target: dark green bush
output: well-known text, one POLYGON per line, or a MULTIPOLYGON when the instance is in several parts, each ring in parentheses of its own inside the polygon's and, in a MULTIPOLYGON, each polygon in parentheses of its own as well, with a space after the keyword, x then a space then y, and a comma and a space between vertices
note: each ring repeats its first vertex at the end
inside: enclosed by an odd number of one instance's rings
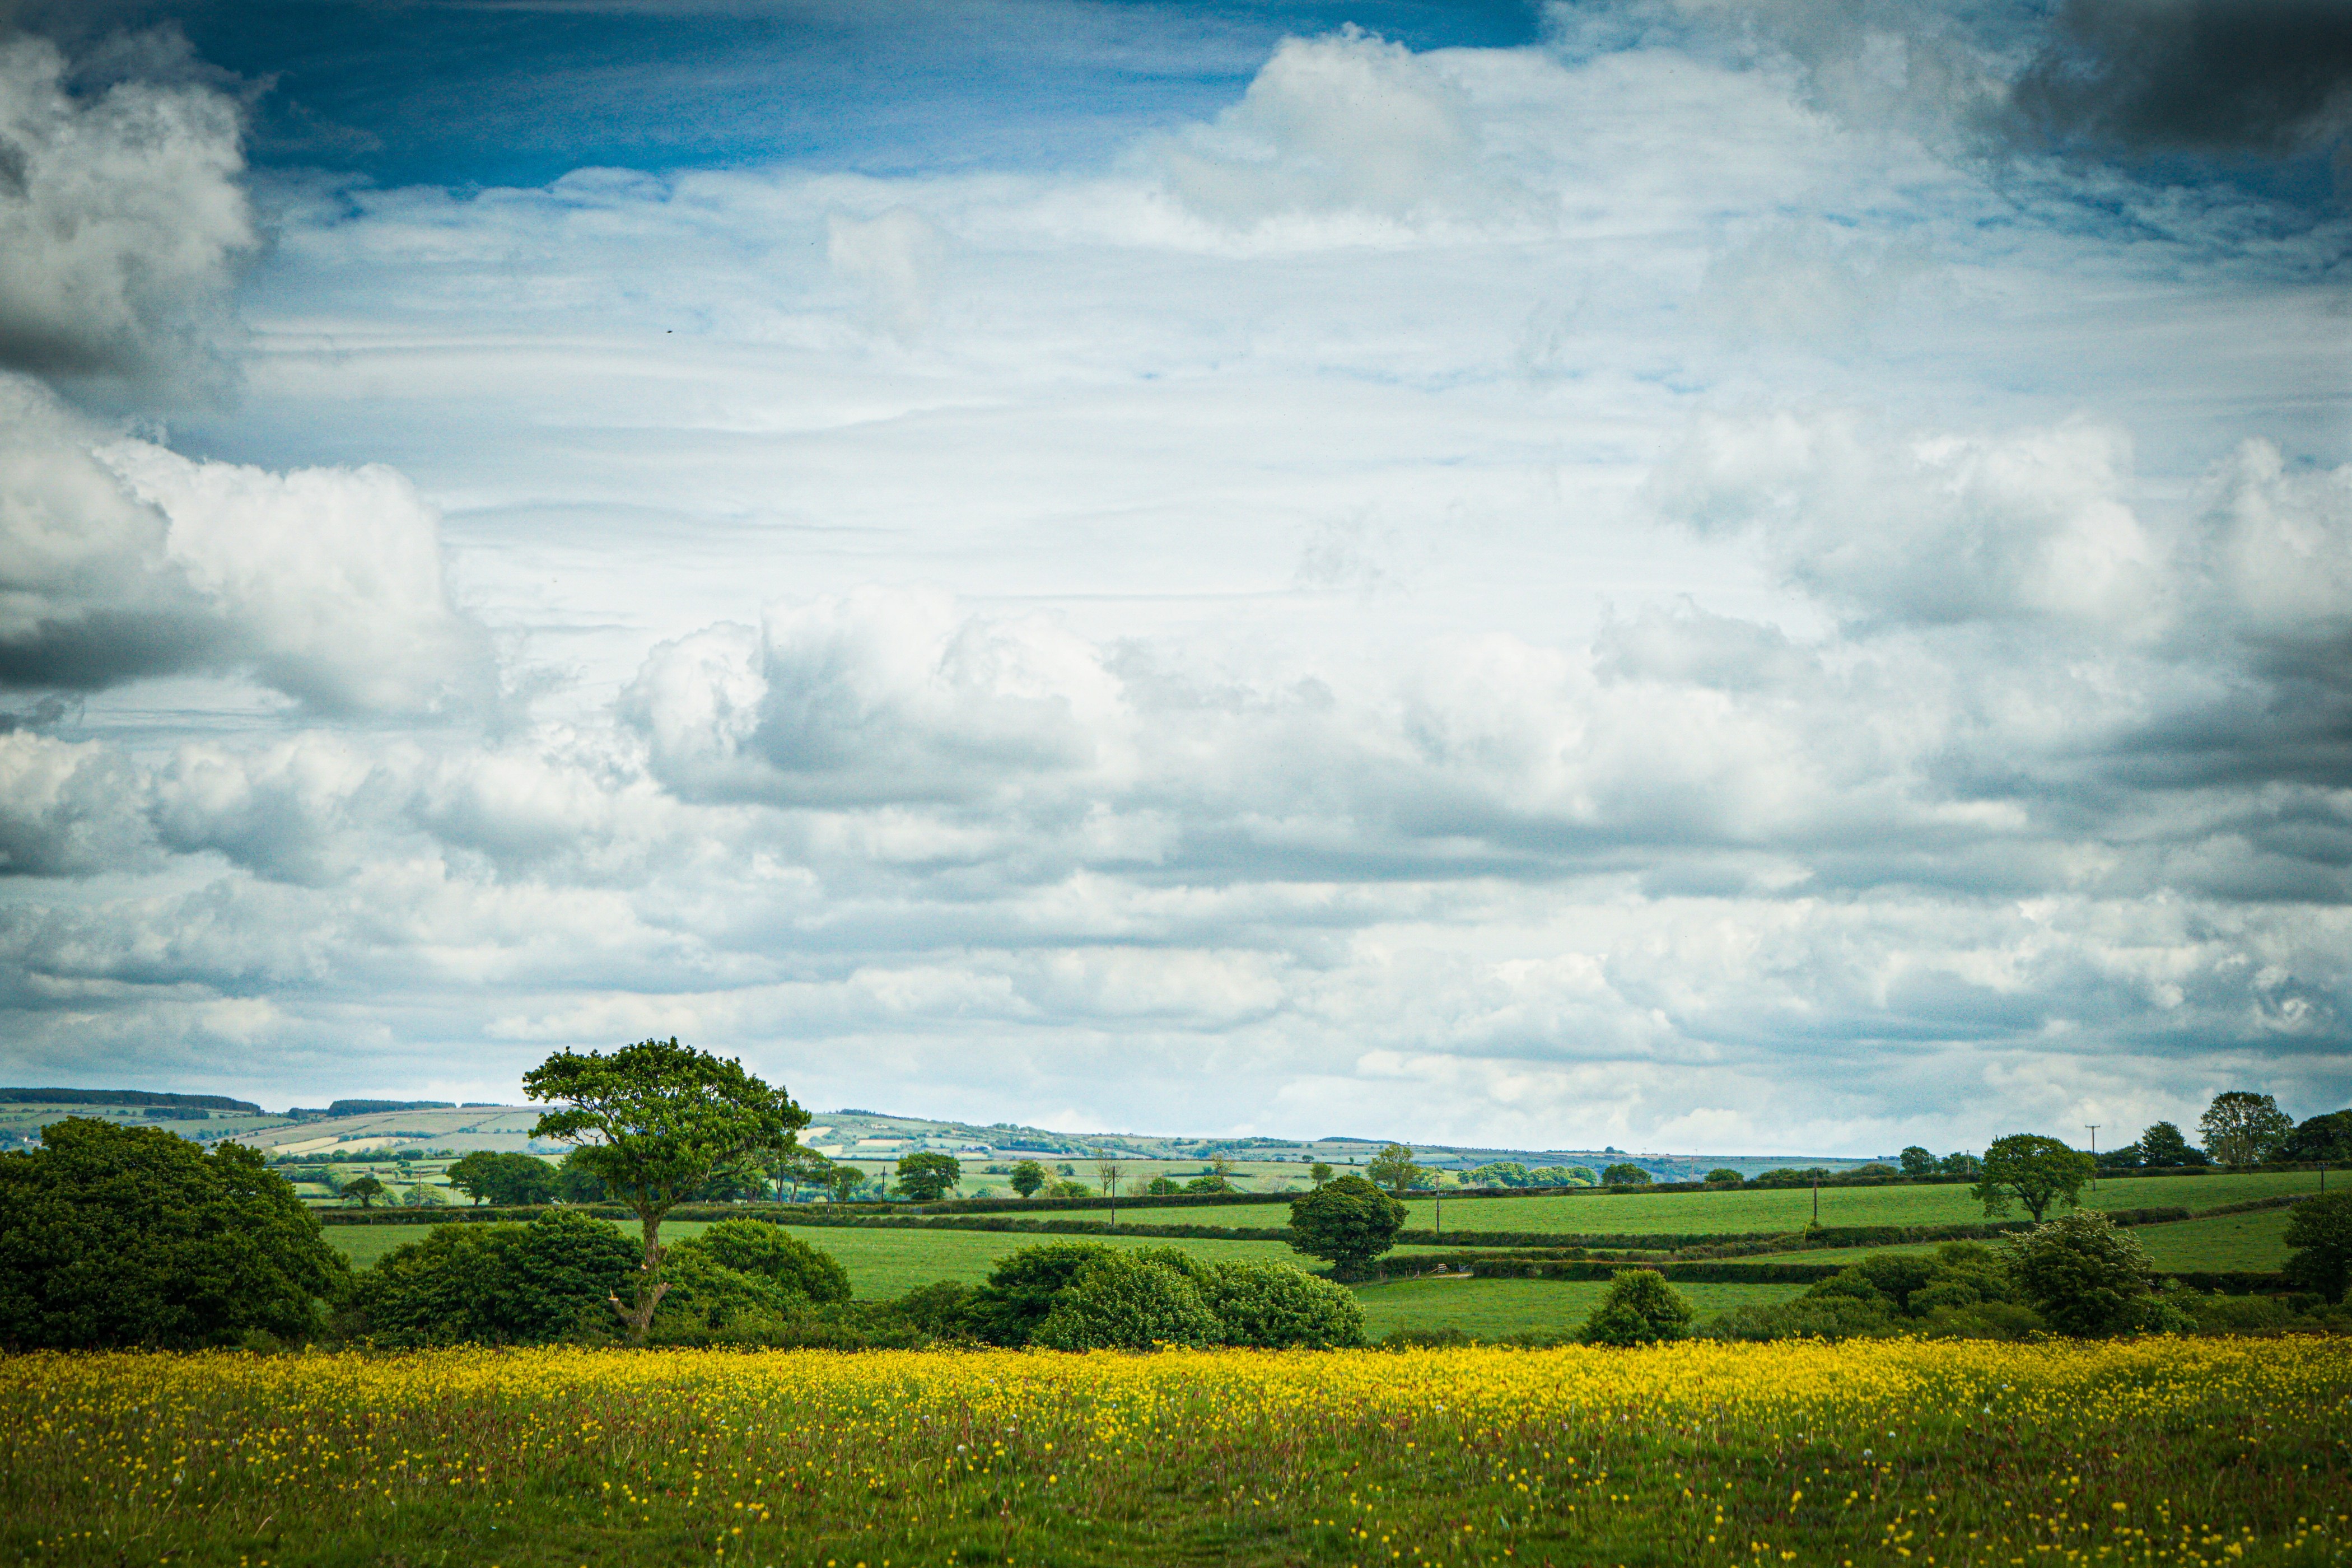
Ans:
POLYGON ((1795 1300, 1769 1306, 1744 1306, 1717 1316, 1697 1331, 1705 1338, 1738 1341, 1769 1341, 1791 1338, 1815 1338, 1832 1340, 1860 1337, 1882 1337, 1895 1331, 1896 1318, 1885 1300, 1870 1300, 1850 1295, 1809 1295, 1795 1300))
POLYGON ((1221 1326, 1190 1278, 1165 1264, 1129 1254, 1112 1253, 1086 1264, 1056 1295, 1052 1310, 1033 1332, 1032 1342, 1059 1351, 1144 1350, 1161 1345, 1203 1346, 1219 1342, 1221 1326))
POLYGON ((987 1342, 1016 1348, 1026 1344, 1053 1309, 1058 1293, 1087 1265, 1114 1254, 1101 1243, 1066 1242, 1024 1247, 1000 1260, 971 1302, 971 1321, 977 1335, 987 1342))
POLYGON ((618 1325, 609 1300, 635 1278, 642 1249, 613 1224, 559 1208, 524 1224, 451 1224, 436 1226, 425 1239, 399 1247, 360 1277, 340 1325, 349 1337, 402 1347, 467 1342, 496 1344, 609 1339, 618 1325))
POLYGON ((723 1220, 672 1250, 673 1254, 689 1248, 701 1252, 729 1268, 771 1280, 787 1294, 814 1303, 846 1301, 852 1297, 851 1284, 845 1270, 830 1255, 802 1241, 775 1223, 748 1219, 723 1220))
POLYGON ((116 1126, 96 1119, 68 1118, 47 1126, 39 1150, 0 1154, 0 1346, 16 1348, 194 1347, 236 1342, 257 1330, 289 1342, 305 1339, 320 1327, 320 1302, 340 1299, 350 1286, 350 1271, 288 1184, 248 1148, 226 1142, 210 1151, 156 1128, 116 1126))
POLYGON ((2095 1211, 2077 1211, 2045 1223, 2007 1243, 2004 1250, 2018 1292, 2057 1332, 2077 1337, 2102 1337, 2152 1327, 2173 1326, 2159 1321, 2150 1293, 2155 1270, 2137 1239, 2095 1211))
POLYGON ((1285 1264, 1234 1262, 1213 1266, 1195 1286, 1219 1325, 1221 1342, 1237 1346, 1326 1349, 1360 1346, 1366 1342, 1362 1308, 1351 1290, 1285 1264))
POLYGON ((1682 1339, 1687 1335, 1693 1313, 1688 1302, 1654 1269, 1629 1269, 1618 1271, 1607 1294, 1587 1320, 1583 1335, 1589 1342, 1623 1346, 1682 1339))

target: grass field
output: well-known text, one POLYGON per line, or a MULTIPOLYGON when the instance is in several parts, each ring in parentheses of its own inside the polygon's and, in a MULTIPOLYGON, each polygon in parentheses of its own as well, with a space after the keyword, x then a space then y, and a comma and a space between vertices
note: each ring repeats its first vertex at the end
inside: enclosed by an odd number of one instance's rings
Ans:
MULTIPOLYGON (((1457 1329, 1483 1342, 1521 1333, 1559 1331, 1580 1326, 1609 1289, 1607 1282, 1458 1279, 1414 1279, 1357 1287, 1370 1337, 1375 1340, 1398 1329, 1457 1329)), ((1738 1306, 1774 1304, 1803 1294, 1803 1285, 1679 1284, 1675 1289, 1694 1306, 1700 1321, 1738 1306)))
MULTIPOLYGON (((1450 1198, 1444 1203, 1445 1228, 1450 1231, 1540 1231, 1560 1234, 1769 1234, 1802 1230, 1813 1213, 1811 1189, 1739 1190, 1717 1192, 1485 1199, 1450 1198)), ((2112 1209, 2179 1205, 2197 1210, 2262 1197, 2318 1190, 2318 1173, 2258 1173, 2193 1177, 2164 1177, 2103 1182, 2096 1193, 2084 1193, 2085 1206, 2112 1209)), ((1972 1222, 1985 1217, 1966 1185, 1822 1188, 1821 1218, 1826 1226, 1905 1226, 1972 1222)), ((1283 1223, 1251 1221, 1251 1205, 1185 1209, 1183 1218, 1207 1224, 1283 1223)), ((1437 1205, 1430 1199, 1409 1200, 1409 1226, 1433 1226, 1437 1205)))
MULTIPOLYGON (((2289 1211, 2281 1208, 2133 1227, 2130 1231, 2159 1268, 2169 1270, 2269 1271, 2282 1268, 2290 1254, 2284 1238, 2289 1211)), ((1876 1247, 1822 1248, 1763 1255, 1770 1258, 1846 1265, 1876 1252, 1934 1252, 1937 1243, 1876 1247)))
POLYGON ((932 1564, 1128 1568, 1160 1564, 1467 1565, 2050 1564, 2098 1562, 2254 1565, 2352 1562, 2352 1476, 2342 1435, 2352 1414, 2352 1342, 2311 1339, 2007 1345, 1914 1342, 1603 1350, 1054 1355, 1050 1352, 430 1352, 409 1355, 29 1355, 0 1360, 0 1559, 38 1563, 571 1568, 588 1563, 898 1568, 932 1564))

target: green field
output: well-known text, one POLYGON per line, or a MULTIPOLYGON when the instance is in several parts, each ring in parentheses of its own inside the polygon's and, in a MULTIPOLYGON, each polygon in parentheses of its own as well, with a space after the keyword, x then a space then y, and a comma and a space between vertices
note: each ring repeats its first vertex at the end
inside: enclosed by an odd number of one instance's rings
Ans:
MULTIPOLYGON (((1747 1189, 1713 1192, 1513 1198, 1454 1198, 1444 1202, 1444 1226, 1447 1231, 1512 1231, 1564 1234, 1776 1234, 1801 1230, 1813 1215, 1811 1189, 1747 1189)), ((2193 1210, 2318 1188, 2318 1173, 2296 1172, 2111 1180, 2083 1194, 2085 1205, 2105 1209, 2183 1205, 2193 1210)), ((1904 1226, 1968 1223, 1985 1217, 1967 1185, 1822 1188, 1821 1222, 1826 1226, 1904 1226)), ((1273 1205, 1204 1205, 1181 1212, 1187 1222, 1232 1225, 1282 1224, 1280 1218, 1251 1219, 1250 1214, 1280 1215, 1273 1205)), ((1438 1205, 1430 1199, 1409 1200, 1410 1226, 1433 1227, 1438 1205)))
MULTIPOLYGON (((1580 1326, 1609 1289, 1607 1282, 1456 1278, 1420 1279, 1359 1287, 1357 1293, 1365 1312, 1368 1333, 1374 1341, 1397 1329, 1457 1329, 1479 1340, 1491 1341, 1519 1333, 1561 1331, 1580 1326)), ((1772 1305, 1802 1295, 1806 1285, 1681 1284, 1676 1287, 1703 1321, 1741 1305, 1772 1305)))

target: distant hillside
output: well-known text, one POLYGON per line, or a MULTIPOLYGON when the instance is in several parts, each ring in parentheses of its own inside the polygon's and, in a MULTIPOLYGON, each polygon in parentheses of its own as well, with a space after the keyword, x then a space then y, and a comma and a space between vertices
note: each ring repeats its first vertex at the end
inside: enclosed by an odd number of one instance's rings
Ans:
POLYGON ((218 1096, 173 1094, 167 1092, 133 1090, 0 1087, 0 1103, 157 1107, 221 1110, 256 1115, 262 1114, 261 1108, 256 1103, 218 1096))

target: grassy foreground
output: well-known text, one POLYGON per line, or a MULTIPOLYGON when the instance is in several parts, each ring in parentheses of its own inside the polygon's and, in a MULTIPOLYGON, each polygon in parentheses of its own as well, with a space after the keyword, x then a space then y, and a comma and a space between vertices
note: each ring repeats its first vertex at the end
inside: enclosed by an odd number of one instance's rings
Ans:
POLYGON ((2020 1345, 1912 1342, 1534 1352, 1051 1353, 460 1351, 400 1355, 35 1355, 0 1361, 0 1554, 31 1563, 457 1565, 716 1564, 1626 1563, 2329 1563, 2352 1561, 2352 1345, 2336 1339, 2020 1345))

